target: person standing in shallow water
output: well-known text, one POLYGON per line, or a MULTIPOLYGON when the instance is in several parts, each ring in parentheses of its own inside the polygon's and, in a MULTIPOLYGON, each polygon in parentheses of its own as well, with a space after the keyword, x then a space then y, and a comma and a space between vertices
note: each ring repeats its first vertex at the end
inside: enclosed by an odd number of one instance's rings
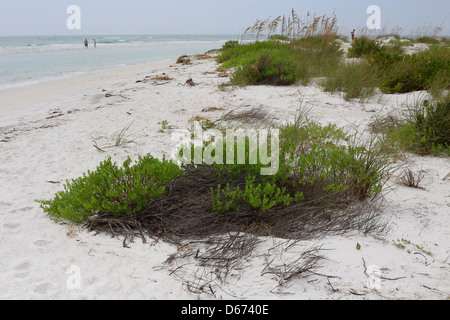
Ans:
POLYGON ((94 48, 98 47, 97 46, 97 42, 96 39, 93 39, 94 43, 94 48))
POLYGON ((85 39, 84 43, 86 50, 88 47, 88 41, 89 40, 85 39))

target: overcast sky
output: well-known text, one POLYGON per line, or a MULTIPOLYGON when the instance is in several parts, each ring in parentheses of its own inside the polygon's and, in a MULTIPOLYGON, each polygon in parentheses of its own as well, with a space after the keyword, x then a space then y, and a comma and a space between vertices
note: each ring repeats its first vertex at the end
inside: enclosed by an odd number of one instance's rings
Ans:
POLYGON ((437 26, 444 27, 443 35, 450 35, 450 0, 372 0, 368 1, 362 0, 276 0, 134 0, 2 0, 0 4, 0 36, 35 35, 57 35, 160 34, 240 34, 249 26, 253 25, 257 18, 264 19, 290 13, 293 7, 300 17, 305 17, 307 11, 321 15, 326 14, 330 16, 335 10, 341 34, 347 34, 351 29, 365 26, 370 15, 365 12, 369 5, 378 5, 381 10, 381 24, 388 32, 398 26, 406 30, 427 29, 437 26), (66 12, 69 5, 78 5, 81 10, 81 30, 69 30, 66 25, 66 21, 69 16, 66 12))

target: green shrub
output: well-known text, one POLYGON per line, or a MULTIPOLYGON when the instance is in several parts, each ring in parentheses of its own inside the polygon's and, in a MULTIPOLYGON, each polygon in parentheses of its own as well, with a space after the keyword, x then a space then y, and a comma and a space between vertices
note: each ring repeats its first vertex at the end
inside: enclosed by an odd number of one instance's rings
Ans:
POLYGON ((304 71, 294 66, 293 54, 287 51, 275 50, 268 52, 264 52, 258 60, 254 63, 245 65, 237 69, 233 76, 230 79, 233 84, 242 86, 251 85, 290 85, 299 81, 301 77, 301 72, 304 71))
POLYGON ((270 35, 268 39, 268 40, 277 41, 289 41, 290 39, 289 37, 285 35, 275 34, 274 35, 270 35))
POLYGON ((263 212, 271 209, 276 206, 280 206, 287 207, 295 201, 296 202, 303 200, 303 194, 300 192, 296 193, 293 197, 286 193, 286 188, 280 188, 274 183, 267 182, 263 184, 261 183, 255 183, 255 177, 248 176, 245 182, 245 190, 241 190, 238 185, 235 189, 231 189, 229 183, 224 191, 219 184, 216 189, 211 188, 211 192, 212 208, 213 212, 217 212, 222 213, 230 211, 239 212, 243 206, 248 206, 252 208, 263 212))
POLYGON ((363 101, 373 95, 379 83, 379 75, 378 70, 375 66, 371 65, 365 61, 361 61, 361 62, 342 64, 330 72, 326 78, 321 83, 323 90, 331 92, 335 92, 340 91, 344 93, 344 99, 348 101, 348 100, 359 97, 361 101, 363 101))
POLYGON ((448 96, 440 100, 433 101, 425 100, 410 108, 409 113, 399 124, 393 127, 387 132, 387 136, 391 139, 393 145, 395 144, 399 149, 412 152, 423 155, 426 154, 434 154, 445 153, 450 155, 450 99, 448 96))
POLYGON ((421 37, 414 39, 414 42, 418 43, 431 44, 440 44, 440 39, 436 38, 437 37, 425 36, 421 36, 421 37))
POLYGON ((429 89, 437 75, 442 74, 450 75, 450 49, 443 46, 431 46, 428 50, 410 55, 405 56, 403 59, 391 65, 384 73, 384 80, 380 87, 381 91, 384 93, 403 93, 429 89))
POLYGON ((238 44, 239 46, 239 42, 235 40, 230 40, 228 41, 222 46, 222 50, 225 51, 233 48, 237 46, 238 44))
POLYGON ((230 49, 223 52, 217 57, 217 62, 222 64, 222 68, 229 68, 241 66, 254 63, 260 58, 263 53, 276 49, 282 49, 288 45, 279 42, 273 41, 266 41, 262 42, 258 41, 253 43, 243 44, 238 44, 234 46, 230 49))
POLYGON ((316 123, 305 120, 284 126, 280 131, 281 141, 280 140, 282 162, 277 179, 284 182, 291 192, 302 191, 306 199, 318 197, 324 199, 330 196, 339 198, 343 201, 356 199, 360 200, 379 194, 383 187, 389 174, 390 161, 389 152, 385 152, 383 145, 384 141, 376 141, 372 139, 367 142, 358 142, 354 136, 333 125, 322 126, 316 123))
POLYGON ((138 213, 148 205, 151 199, 161 198, 165 191, 164 185, 175 178, 181 175, 181 169, 175 164, 165 159, 161 161, 148 155, 140 158, 135 165, 131 165, 130 157, 126 160, 121 168, 112 162, 110 158, 100 163, 95 171, 89 171, 81 177, 67 182, 64 186, 64 190, 57 193, 53 200, 46 200, 38 201, 44 211, 56 219, 64 219, 74 222, 86 221, 91 215, 102 213, 109 213, 115 215, 138 213))
POLYGON ((414 44, 408 39, 404 39, 396 38, 395 40, 391 40, 389 43, 389 44, 394 45, 398 45, 403 47, 408 46, 414 46, 414 44))
POLYGON ((303 200, 324 203, 347 203, 357 200, 361 200, 378 195, 386 182, 389 175, 390 161, 389 154, 382 143, 371 140, 367 143, 358 142, 355 138, 343 129, 331 124, 323 126, 315 122, 299 118, 296 122, 280 127, 280 158, 279 170, 273 176, 259 176, 259 165, 243 165, 229 164, 216 166, 219 181, 227 181, 211 189, 212 211, 217 212, 228 212, 253 209, 263 212, 267 211, 277 206, 286 207, 303 200))
POLYGON ((352 44, 348 51, 348 57, 361 57, 379 53, 383 51, 383 48, 377 40, 372 40, 366 37, 361 37, 352 42, 352 44))
POLYGON ((257 42, 238 46, 221 54, 217 60, 225 68, 238 67, 231 78, 231 82, 235 85, 243 86, 250 85, 290 85, 300 81, 305 84, 313 77, 320 77, 332 70, 340 63, 341 53, 338 46, 320 37, 311 37, 288 43, 282 43, 275 41, 257 42))
POLYGON ((378 67, 380 72, 383 72, 394 65, 395 64, 400 62, 403 60, 403 56, 399 54, 384 52, 386 51, 382 51, 372 55, 368 58, 368 61, 372 63, 374 66, 378 67))

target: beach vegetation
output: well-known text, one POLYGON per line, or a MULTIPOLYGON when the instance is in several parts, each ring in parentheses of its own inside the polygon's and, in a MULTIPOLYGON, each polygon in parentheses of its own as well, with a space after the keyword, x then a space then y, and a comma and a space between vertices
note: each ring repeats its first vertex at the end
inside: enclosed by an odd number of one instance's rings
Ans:
MULTIPOLYGON (((255 165, 249 163, 250 156, 249 140, 246 140, 245 164, 237 164, 237 154, 234 155, 235 163, 203 165, 194 170, 199 176, 192 181, 191 191, 199 188, 210 195, 208 203, 203 209, 207 211, 220 213, 243 211, 253 214, 290 207, 294 205, 313 203, 315 207, 330 208, 344 208, 353 202, 376 198, 382 191, 389 175, 390 161, 381 143, 373 139, 362 143, 352 135, 334 125, 322 126, 315 122, 299 117, 295 122, 280 127, 280 139, 279 170, 272 175, 260 176, 262 165, 260 157, 255 165), (203 185, 201 176, 208 172, 209 184, 203 185)), ((138 214, 165 196, 165 190, 184 177, 185 169, 166 159, 160 160, 148 155, 140 158, 133 166, 129 157, 120 168, 109 158, 101 163, 95 171, 89 171, 81 177, 67 182, 64 186, 64 191, 58 192, 52 200, 39 201, 43 210, 54 218, 78 222, 85 221, 98 214, 108 214, 115 217, 138 214)), ((224 144, 224 155, 228 147, 224 144)))
POLYGON ((348 57, 352 58, 353 57, 362 57, 377 54, 383 51, 383 47, 379 41, 379 40, 374 39, 370 39, 366 37, 361 37, 353 41, 351 46, 348 51, 348 57))
POLYGON ((277 41, 288 41, 291 39, 288 36, 279 34, 273 34, 275 35, 270 35, 268 38, 268 40, 277 41))
POLYGON ((363 61, 351 62, 341 65, 337 68, 332 69, 328 72, 327 77, 323 78, 319 83, 324 91, 333 92, 343 92, 343 98, 347 101, 351 99, 357 98, 362 102, 373 96, 374 93, 379 82, 379 75, 378 70, 375 66, 364 60, 363 61))
MULTIPOLYGON (((230 80, 233 86, 264 85, 284 85, 307 84, 313 79, 321 78, 320 84, 325 91, 342 92, 345 100, 357 98, 362 102, 373 96, 378 87, 382 93, 393 94, 424 90, 429 90, 435 97, 450 89, 449 75, 450 71, 450 48, 441 39, 427 42, 436 44, 421 52, 406 55, 404 47, 414 45, 413 40, 403 39, 397 34, 388 44, 380 37, 373 39, 362 35, 353 41, 346 57, 361 59, 350 63, 344 61, 342 52, 338 46, 337 20, 335 16, 329 18, 325 16, 317 17, 308 13, 307 19, 301 19, 293 10, 291 15, 279 17, 275 19, 258 20, 253 26, 246 29, 243 36, 255 40, 249 43, 244 42, 235 43, 217 57, 217 62, 222 63, 221 67, 234 70, 230 80)), ((429 39, 420 36, 416 41, 429 39)))
POLYGON ((400 176, 400 180, 402 184, 408 187, 414 188, 418 188, 423 189, 423 188, 419 186, 422 181, 424 177, 424 173, 422 170, 415 173, 410 168, 406 168, 405 170, 404 168, 402 175, 400 176))
MULTIPOLYGON (((385 93, 403 93, 415 91, 426 90, 432 87, 433 82, 437 79, 442 79, 450 77, 450 49, 442 46, 432 46, 427 50, 422 52, 404 56, 402 59, 394 63, 385 69, 383 78, 386 79, 380 84, 380 89, 385 93)), ((442 89, 450 89, 449 87, 442 89)), ((449 83, 443 85, 449 85, 449 83)))
POLYGON ((136 140, 130 132, 130 128, 132 127, 132 122, 125 126, 121 129, 116 131, 112 135, 108 136, 101 133, 96 133, 92 138, 95 147, 100 151, 104 151, 103 149, 111 148, 126 147, 130 144, 136 144, 136 140), (109 142, 104 145, 99 146, 98 141, 104 139, 110 140, 109 142))
POLYGON ((235 47, 239 44, 239 41, 235 40, 230 40, 226 42, 222 47, 222 51, 225 51, 231 49, 235 47))
POLYGON ((413 105, 408 107, 408 111, 405 116, 387 129, 386 136, 391 141, 391 145, 401 150, 411 152, 422 155, 433 154, 435 155, 444 154, 450 155, 450 98, 447 94, 447 96, 438 100, 434 99, 430 100, 424 99, 420 101, 416 101, 413 105))
POLYGON ((114 216, 135 214, 141 211, 154 199, 162 197, 165 191, 165 184, 181 175, 181 170, 177 165, 165 159, 160 160, 149 155, 139 157, 134 165, 129 157, 120 167, 109 158, 99 164, 96 170, 85 173, 79 178, 66 181, 63 191, 58 192, 52 200, 39 200, 42 209, 54 219, 62 219, 74 222, 81 222, 96 214, 103 213, 108 213, 114 216))
MULTIPOLYGON (((236 270, 256 247, 262 236, 280 238, 290 248, 298 242, 334 234, 344 234, 350 232, 377 233, 384 230, 387 222, 382 219, 376 204, 386 188, 386 184, 392 172, 392 159, 382 139, 362 139, 357 133, 332 124, 322 125, 309 119, 302 112, 293 123, 278 125, 280 139, 276 145, 270 139, 266 150, 272 154, 278 144, 279 170, 272 175, 261 175, 262 162, 260 154, 255 164, 250 164, 249 142, 246 138, 245 164, 238 164, 236 152, 233 162, 225 164, 187 164, 180 166, 164 159, 160 161, 149 155, 141 157, 133 166, 128 158, 120 168, 108 158, 95 170, 66 183, 63 191, 58 192, 52 200, 38 201, 44 211, 54 219, 78 223, 88 230, 123 238, 123 246, 140 237, 144 243, 148 237, 175 244, 178 249, 166 262, 165 267, 169 267, 173 260, 184 257, 206 265, 217 278, 224 282, 230 270, 236 270)), ((319 248, 314 247, 302 252, 289 268, 294 268, 295 274, 300 270, 313 270, 322 258, 319 248)), ((251 119, 264 124, 267 119, 260 113, 248 112, 243 114, 228 113, 228 119, 243 121, 252 115, 251 119)), ((190 287, 200 292, 204 290, 204 279, 195 279, 198 286, 190 287)), ((286 282, 292 272, 280 272, 286 282)), ((211 142, 205 141, 202 147, 207 148, 211 142)), ((190 286, 192 279, 186 279, 190 286)))
POLYGON ((324 75, 326 70, 330 70, 339 63, 340 53, 338 46, 320 37, 312 37, 308 39, 302 39, 288 43, 275 41, 256 42, 248 44, 241 44, 232 49, 225 52, 218 56, 217 61, 222 64, 222 68, 235 68, 234 73, 230 79, 231 83, 236 86, 259 85, 290 85, 300 82, 306 84, 314 77, 319 77, 324 75))
POLYGON ((161 120, 163 121, 157 123, 160 125, 161 125, 161 127, 159 131, 159 132, 163 133, 167 130, 172 130, 174 128, 171 124, 170 126, 168 120, 161 120))

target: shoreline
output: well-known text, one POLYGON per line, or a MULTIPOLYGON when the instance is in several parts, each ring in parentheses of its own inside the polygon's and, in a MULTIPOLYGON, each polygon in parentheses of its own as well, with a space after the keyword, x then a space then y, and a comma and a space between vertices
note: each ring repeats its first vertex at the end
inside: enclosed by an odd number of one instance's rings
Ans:
MULTIPOLYGON (((327 255, 318 273, 298 275, 286 286, 280 286, 275 276, 264 272, 267 262, 261 257, 279 238, 263 238, 252 258, 241 269, 230 272, 230 281, 223 283, 215 296, 189 291, 183 279, 168 271, 167 259, 181 249, 151 238, 145 244, 138 240, 124 248, 120 239, 101 234, 95 235, 76 225, 55 222, 45 215, 35 200, 52 198, 56 192, 61 191, 66 180, 79 177, 88 170, 92 170, 108 156, 120 164, 128 157, 133 159, 149 153, 158 158, 168 154, 177 142, 172 140, 172 130, 162 130, 161 121, 175 128, 185 129, 193 118, 199 117, 214 120, 232 110, 257 107, 267 111, 275 122, 293 121, 301 107, 310 108, 308 116, 322 124, 333 123, 339 126, 361 126, 362 130, 378 115, 395 115, 404 111, 415 94, 376 95, 364 104, 354 101, 345 101, 340 94, 325 93, 314 85, 281 87, 257 86, 220 90, 219 86, 230 78, 217 71, 218 64, 212 59, 192 59, 192 64, 182 65, 171 61, 81 76, 21 90, 6 97, 0 95, 1 114, 0 133, 0 185, 5 186, 0 195, 0 284, 0 299, 171 299, 184 300, 235 299, 332 299, 358 300, 363 299, 447 299, 450 292, 448 239, 450 198, 449 158, 423 157, 408 154, 398 163, 424 172, 424 190, 409 188, 398 183, 394 177, 390 184, 392 188, 380 206, 384 218, 390 221, 390 229, 381 235, 348 234, 303 242, 290 253, 312 246, 322 246, 327 255), (100 151, 95 147, 111 146, 114 134, 128 126, 127 137, 132 142, 100 151), (364 266, 377 268, 376 289, 368 285, 370 278, 364 266), (185 85, 187 79, 192 79, 196 86, 185 85), (71 282, 77 274, 79 282, 71 282)), ((183 268, 179 272, 195 273, 196 269, 183 268)))
POLYGON ((0 93, 0 120, 1 118, 0 127, 5 119, 14 120, 22 113, 29 110, 30 112, 37 111, 38 108, 47 104, 77 96, 81 93, 94 91, 100 87, 109 87, 113 86, 118 82, 123 81, 138 74, 140 70, 151 68, 163 68, 167 67, 171 64, 172 60, 168 59, 163 59, 150 63, 106 68, 107 70, 87 72, 82 74, 77 74, 62 78, 13 89, 0 93))

